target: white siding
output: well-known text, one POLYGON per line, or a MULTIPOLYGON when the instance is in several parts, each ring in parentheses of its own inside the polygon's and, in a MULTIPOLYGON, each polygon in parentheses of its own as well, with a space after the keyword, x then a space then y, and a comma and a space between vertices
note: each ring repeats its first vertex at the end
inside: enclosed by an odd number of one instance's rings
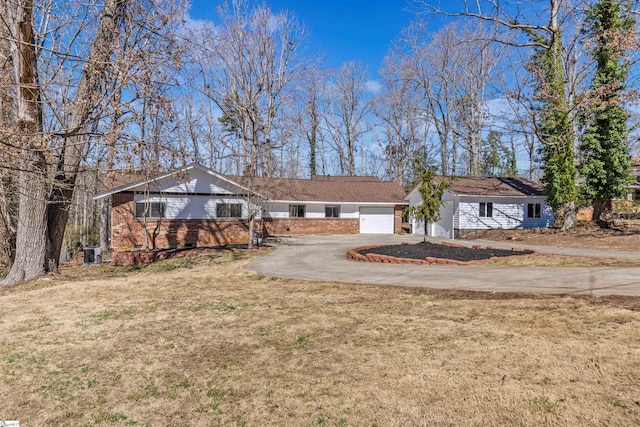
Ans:
POLYGON ((237 194, 242 192, 239 188, 235 188, 229 183, 216 177, 197 169, 192 169, 188 172, 188 176, 180 177, 173 175, 150 184, 149 190, 153 192, 174 193, 196 193, 219 194, 237 194))
MULTIPOLYGON (((148 198, 148 202, 166 202, 165 219, 216 219, 216 203, 242 203, 242 212, 243 218, 248 218, 248 210, 246 200, 239 198, 228 198, 200 196, 185 196, 163 195, 161 196, 152 196, 148 198)), ((145 200, 144 195, 138 193, 135 197, 135 202, 141 202, 145 200)))
POLYGON ((456 228, 463 230, 468 229, 510 229, 540 227, 550 226, 553 222, 553 217, 543 199, 539 198, 525 198, 514 200, 515 199, 485 197, 481 198, 461 197, 458 207, 456 228), (541 218, 526 218, 527 203, 540 203, 542 208, 542 213, 541 218), (493 217, 479 217, 479 205, 481 202, 486 203, 493 203, 493 217))
POLYGON ((454 201, 446 201, 444 205, 441 208, 441 216, 440 220, 429 224, 429 236, 453 239, 454 237, 454 229, 453 225, 454 219, 454 209, 455 205, 454 201))
POLYGON ((340 218, 359 218, 359 205, 341 205, 337 203, 313 203, 297 202, 293 203, 269 202, 265 205, 265 216, 272 218, 289 218, 289 206, 292 204, 300 204, 306 206, 305 218, 325 218, 325 206, 340 206, 340 218))
MULTIPOLYGON (((441 209, 441 218, 437 225, 430 223, 427 227, 429 236, 453 238, 451 229, 452 225, 458 220, 455 216, 456 205, 456 196, 448 190, 443 195, 442 200, 445 204, 441 209)), ((410 207, 416 206, 422 203, 422 199, 420 193, 417 191, 411 191, 407 197, 410 207)), ((411 229, 413 234, 424 234, 424 223, 413 218, 411 218, 411 229)))
POLYGON ((348 218, 355 219, 359 218, 360 206, 358 205, 341 205, 340 208, 340 218, 348 218))

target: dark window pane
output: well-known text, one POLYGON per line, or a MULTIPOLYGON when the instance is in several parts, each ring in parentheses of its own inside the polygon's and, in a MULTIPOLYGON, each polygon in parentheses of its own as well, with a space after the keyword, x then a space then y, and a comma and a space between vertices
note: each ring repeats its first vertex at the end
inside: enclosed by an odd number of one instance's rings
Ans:
POLYGON ((304 218, 305 216, 305 212, 306 206, 304 205, 290 205, 289 207, 289 211, 290 217, 295 218, 304 218))
POLYGON ((242 218, 242 205, 238 203, 216 203, 216 218, 242 218))
POLYGON ((530 218, 541 218, 541 204, 537 203, 531 203, 527 205, 527 216, 530 218))
POLYGON ((328 218, 339 218, 339 206, 326 206, 325 209, 325 217, 328 218))
POLYGON ((147 202, 149 203, 141 202, 137 202, 135 205, 135 216, 138 218, 146 217, 149 218, 163 218, 165 211, 166 203, 162 202, 147 202))

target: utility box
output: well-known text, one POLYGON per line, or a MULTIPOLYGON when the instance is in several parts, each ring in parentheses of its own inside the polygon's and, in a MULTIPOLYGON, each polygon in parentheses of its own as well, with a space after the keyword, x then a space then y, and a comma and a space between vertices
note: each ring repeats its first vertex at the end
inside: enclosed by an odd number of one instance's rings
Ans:
POLYGON ((101 263, 101 249, 98 247, 83 247, 84 261, 84 265, 87 266, 96 265, 101 263))

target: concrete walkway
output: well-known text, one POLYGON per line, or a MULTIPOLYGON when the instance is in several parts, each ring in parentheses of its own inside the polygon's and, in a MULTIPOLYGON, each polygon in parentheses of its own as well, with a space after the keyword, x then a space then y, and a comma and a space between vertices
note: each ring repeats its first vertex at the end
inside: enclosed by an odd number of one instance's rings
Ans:
MULTIPOLYGON (((615 295, 640 296, 640 267, 619 268, 607 267, 586 268, 580 267, 521 267, 455 266, 361 263, 346 260, 346 251, 354 247, 379 244, 398 244, 402 242, 418 242, 422 240, 421 236, 401 235, 334 235, 330 236, 300 236, 284 238, 274 253, 256 260, 249 265, 250 270, 266 275, 307 280, 403 286, 463 290, 509 292, 527 292, 556 294, 615 295)), ((455 240, 456 244, 480 244, 484 246, 530 248, 549 253, 601 257, 640 258, 640 253, 630 252, 541 247, 483 241, 465 241, 455 240)), ((433 239, 435 243, 442 239, 433 239)))

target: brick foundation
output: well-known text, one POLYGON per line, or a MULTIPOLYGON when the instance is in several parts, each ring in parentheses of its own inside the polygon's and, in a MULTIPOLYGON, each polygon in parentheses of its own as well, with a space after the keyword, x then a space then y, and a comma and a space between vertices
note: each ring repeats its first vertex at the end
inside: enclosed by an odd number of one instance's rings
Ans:
POLYGON ((273 235, 294 234, 298 235, 319 234, 359 234, 359 219, 329 218, 275 218, 273 219, 265 219, 263 223, 265 229, 269 235, 273 235))

